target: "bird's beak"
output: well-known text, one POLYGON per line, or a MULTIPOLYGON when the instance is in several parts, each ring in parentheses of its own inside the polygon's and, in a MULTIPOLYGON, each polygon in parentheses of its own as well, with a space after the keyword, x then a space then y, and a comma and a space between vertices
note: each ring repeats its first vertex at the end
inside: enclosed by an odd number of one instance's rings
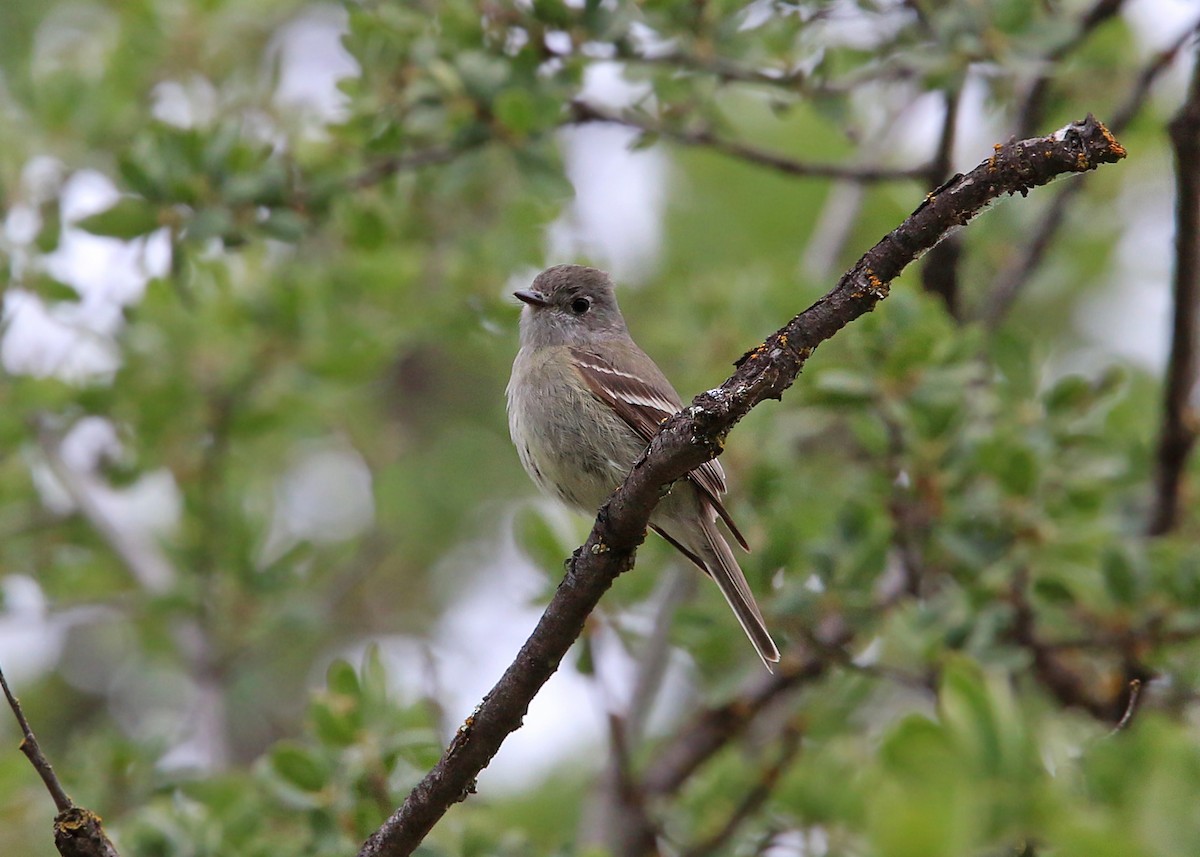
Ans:
POLYGON ((529 305, 535 307, 544 307, 550 305, 547 297, 541 293, 530 289, 523 289, 513 293, 516 298, 529 305))

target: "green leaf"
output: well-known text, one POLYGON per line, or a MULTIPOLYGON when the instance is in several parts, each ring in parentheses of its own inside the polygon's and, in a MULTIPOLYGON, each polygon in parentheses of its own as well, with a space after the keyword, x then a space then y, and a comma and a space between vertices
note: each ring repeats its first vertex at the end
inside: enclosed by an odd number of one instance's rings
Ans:
POLYGON ((537 113, 534 106, 533 94, 523 88, 510 87, 499 93, 493 103, 493 110, 497 119, 511 131, 520 135, 526 135, 536 127, 537 113))
POLYGON ((156 229, 160 224, 158 208, 144 199, 132 196, 124 196, 112 207, 102 212, 90 216, 76 222, 76 226, 92 234, 128 240, 148 233, 156 229))
POLYGON ((1102 564, 1102 571, 1107 591, 1119 604, 1131 605, 1135 603, 1139 589, 1137 577, 1129 556, 1122 550, 1115 547, 1105 552, 1102 564))
POLYGON ((50 254, 58 247, 61 236, 61 209, 56 199, 40 206, 41 226, 34 240, 35 247, 43 254, 50 254))
POLYGON ((214 238, 226 239, 234 235, 235 225, 233 215, 227 208, 207 208, 196 213, 188 222, 184 233, 186 238, 192 242, 202 244, 214 238))
POLYGON ((298 744, 287 742, 280 742, 271 750, 270 759, 273 770, 286 781, 304 791, 314 792, 323 789, 328 779, 328 771, 312 752, 298 744))
POLYGON ((39 277, 36 282, 38 293, 48 301, 57 301, 78 302, 80 298, 79 292, 71 286, 49 277, 39 277))
POLYGON ((1077 600, 1075 593, 1069 586, 1059 579, 1048 577, 1041 577, 1034 582, 1033 589, 1036 594, 1048 602, 1056 604, 1074 604, 1077 600))
POLYGON ((361 688, 358 676, 355 670, 346 660, 338 658, 331 663, 327 671, 326 680, 327 688, 331 692, 356 698, 360 696, 361 688))
POLYGON ((304 237, 306 230, 306 223, 303 217, 296 212, 289 209, 274 209, 260 224, 260 230, 269 237, 289 243, 297 243, 304 237))

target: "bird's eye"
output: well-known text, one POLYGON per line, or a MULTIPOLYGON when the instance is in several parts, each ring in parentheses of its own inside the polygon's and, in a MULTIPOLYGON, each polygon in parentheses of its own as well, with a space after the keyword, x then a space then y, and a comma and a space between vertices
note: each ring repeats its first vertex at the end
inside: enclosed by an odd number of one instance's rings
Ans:
POLYGON ((572 311, 573 312, 578 315, 582 315, 590 309, 591 305, 590 299, 582 297, 580 297, 573 300, 570 306, 572 311))

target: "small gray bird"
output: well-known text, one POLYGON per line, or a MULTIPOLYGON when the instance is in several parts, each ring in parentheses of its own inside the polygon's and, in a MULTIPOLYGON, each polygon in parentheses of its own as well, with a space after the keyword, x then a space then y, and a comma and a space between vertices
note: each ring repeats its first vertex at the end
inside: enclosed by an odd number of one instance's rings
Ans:
MULTIPOLYGON (((537 275, 530 288, 513 293, 524 303, 520 323, 520 345, 507 390, 510 433, 524 467, 541 490, 585 514, 593 514, 623 480, 663 421, 683 408, 682 400, 656 364, 631 339, 615 298, 610 275, 590 267, 560 264, 537 275)), ((720 517, 743 548, 749 547, 719 499, 726 489, 724 471, 714 459, 695 469, 662 500, 651 517, 650 527, 714 579, 768 670, 780 657, 744 575, 716 523, 720 517)))

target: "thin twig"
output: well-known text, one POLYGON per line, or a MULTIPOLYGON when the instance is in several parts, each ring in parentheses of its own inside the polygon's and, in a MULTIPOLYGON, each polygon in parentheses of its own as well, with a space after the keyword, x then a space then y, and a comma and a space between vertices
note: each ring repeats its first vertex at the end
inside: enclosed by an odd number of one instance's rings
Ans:
POLYGON ((742 825, 764 805, 777 786, 783 774, 795 759, 801 748, 803 732, 795 723, 789 723, 785 727, 781 736, 778 758, 761 773, 756 783, 746 793, 722 826, 713 835, 685 850, 682 857, 704 857, 721 851, 742 825))
MULTIPOLYGON (((1084 44, 1092 33, 1102 24, 1118 15, 1126 0, 1096 0, 1081 19, 1074 35, 1049 52, 1041 62, 1042 71, 1031 84, 1019 110, 1015 134, 1019 137, 1029 136, 1043 123, 1046 102, 1054 72, 1065 58, 1084 44)), ((1115 121, 1109 125, 1116 130, 1115 121)))
POLYGON ((1200 429, 1200 417, 1193 401, 1200 364, 1200 332, 1197 327, 1200 310, 1200 53, 1198 49, 1186 101, 1169 125, 1169 135, 1175 154, 1176 195, 1175 259, 1173 283, 1173 319, 1171 345, 1166 372, 1162 419, 1157 447, 1154 502, 1147 529, 1149 536, 1163 535, 1175 529, 1179 521, 1185 470, 1200 429))
POLYGON ((349 180, 347 187, 353 191, 373 186, 394 175, 426 167, 448 163, 477 148, 490 141, 490 137, 483 136, 460 144, 430 147, 430 148, 387 157, 374 162, 349 180))
POLYGON ((58 811, 54 821, 54 840, 61 857, 120 857, 104 831, 99 816, 87 809, 75 805, 66 792, 41 748, 18 700, 9 686, 2 670, 0 670, 0 687, 17 720, 23 736, 20 747, 42 780, 53 800, 58 811))
POLYGON ((612 820, 615 824, 608 832, 612 853, 626 857, 649 857, 658 853, 658 831, 649 814, 645 793, 632 773, 632 762, 624 725, 616 714, 609 713, 608 721, 613 763, 611 767, 614 807, 617 811, 612 820))
POLYGON ((672 738, 656 753, 642 777, 643 790, 655 797, 674 793, 703 763, 743 733, 765 709, 789 693, 816 680, 827 672, 832 660, 806 647, 787 650, 773 674, 760 675, 751 680, 747 688, 725 703, 700 711, 689 721, 674 730, 672 738))
POLYGON ((42 751, 29 723, 18 700, 11 690, 2 670, 0 670, 0 686, 18 722, 23 736, 20 747, 41 778, 52 798, 58 811, 62 812, 74 806, 54 771, 51 764, 42 751))
POLYGON ((796 177, 839 179, 863 182, 876 182, 918 179, 928 174, 928 167, 904 168, 891 168, 869 165, 820 164, 797 160, 736 141, 723 139, 706 128, 687 130, 670 127, 645 115, 624 111, 613 111, 579 100, 572 102, 570 124, 584 124, 596 122, 616 124, 636 129, 682 145, 701 147, 753 164, 796 177))
POLYGON ((682 69, 711 76, 722 82, 761 85, 797 93, 810 93, 809 78, 803 71, 797 69, 789 70, 746 67, 722 57, 702 57, 680 50, 651 54, 635 52, 625 42, 617 45, 616 59, 626 63, 649 66, 664 66, 674 73, 682 69))
POLYGON ((1128 702, 1123 715, 1114 728, 1113 733, 1125 730, 1131 723, 1138 709, 1143 685, 1142 681, 1135 678, 1129 682, 1128 687, 1129 694, 1128 702))
POLYGON ((537 626, 508 669, 460 729, 436 765, 409 794, 404 803, 360 848, 361 857, 400 857, 411 854, 452 805, 473 793, 476 776, 493 758, 508 735, 519 727, 533 697, 553 674, 614 579, 631 568, 653 510, 667 486, 720 453, 724 437, 748 412, 766 399, 778 399, 790 387, 815 348, 888 297, 892 282, 915 260, 1005 194, 1023 194, 1064 174, 1089 171, 1124 158, 1126 152, 1101 123, 1090 115, 1047 136, 998 146, 993 155, 966 175, 957 177, 926 197, 913 214, 864 254, 831 291, 741 358, 733 375, 722 384, 695 397, 690 405, 666 421, 620 487, 603 503, 587 541, 571 556, 565 576, 537 626))
MULTIPOLYGON (((1029 574, 1027 569, 1021 569, 1014 578, 1009 595, 1014 612, 1013 620, 1009 633, 1013 642, 1029 653, 1032 659, 1032 674, 1044 688, 1049 691, 1060 704, 1085 710, 1098 720, 1112 722, 1119 719, 1123 710, 1119 697, 1105 698, 1095 692, 1094 685, 1073 669, 1059 651, 1043 643, 1036 631, 1034 609, 1027 596, 1029 574)), ((1143 667, 1131 661, 1126 666, 1127 681, 1131 683, 1149 674, 1143 667)))
MULTIPOLYGON (((960 317, 959 296, 959 265, 962 254, 962 238, 958 235, 950 235, 927 254, 922 267, 922 284, 925 291, 941 297, 949 314, 956 319, 960 317)), ((938 148, 928 168, 927 180, 930 191, 934 191, 950 177, 953 165, 953 154, 961 94, 961 83, 944 91, 945 112, 938 148)))
MULTIPOLYGON (((979 316, 991 330, 997 329, 1008 315, 1018 296, 1041 265, 1047 252, 1060 231, 1071 203, 1086 185, 1077 182, 1065 184, 1058 189, 1053 199, 1034 227, 1028 231, 1032 238, 1016 261, 1002 269, 989 292, 979 316)), ((1147 104, 1149 91, 1165 70, 1170 67, 1179 53, 1200 27, 1200 19, 1181 34, 1173 44, 1159 54, 1143 68, 1125 100, 1114 112, 1110 128, 1114 134, 1120 134, 1133 120, 1147 104)))

